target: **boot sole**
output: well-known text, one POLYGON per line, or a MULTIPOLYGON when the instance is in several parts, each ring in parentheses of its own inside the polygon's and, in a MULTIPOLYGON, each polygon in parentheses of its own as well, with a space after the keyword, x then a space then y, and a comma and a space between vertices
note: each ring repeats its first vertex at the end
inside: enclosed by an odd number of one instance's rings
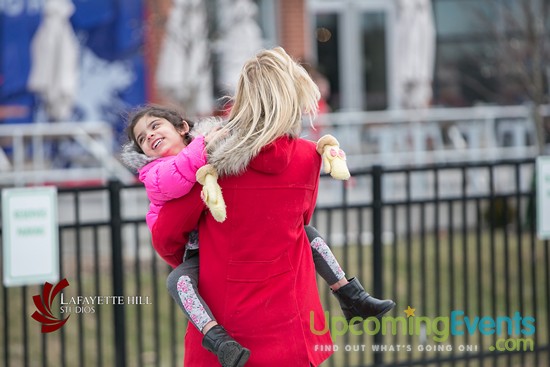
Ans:
MULTIPOLYGON (((395 304, 397 303, 393 302, 391 304, 387 306, 381 311, 378 314, 370 316, 367 316, 363 318, 363 321, 368 318, 370 317, 374 317, 378 319, 379 319, 385 314, 391 310, 397 305, 395 304)), ((353 318, 349 318, 351 319, 346 319, 349 324, 350 325, 354 325, 358 324, 362 322, 361 320, 354 320, 356 321, 352 323, 353 318)))
POLYGON ((250 350, 241 346, 236 342, 231 342, 226 344, 223 348, 224 350, 223 354, 219 356, 219 361, 223 367, 243 367, 248 360, 250 356, 250 350))
POLYGON ((392 302, 392 304, 383 309, 380 313, 378 313, 375 317, 379 319, 385 314, 391 310, 396 306, 396 303, 394 302, 392 302))

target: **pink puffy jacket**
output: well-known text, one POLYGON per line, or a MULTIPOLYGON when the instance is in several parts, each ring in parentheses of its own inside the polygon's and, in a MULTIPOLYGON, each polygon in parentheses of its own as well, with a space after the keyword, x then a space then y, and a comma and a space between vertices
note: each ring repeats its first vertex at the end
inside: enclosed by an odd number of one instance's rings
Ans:
POLYGON ((154 160, 139 170, 139 180, 144 183, 147 194, 150 201, 150 209, 146 216, 146 222, 151 230, 158 217, 159 211, 167 201, 184 196, 189 193, 196 182, 196 173, 198 169, 206 164, 206 156, 204 136, 196 136, 188 146, 175 156, 162 157, 154 160))

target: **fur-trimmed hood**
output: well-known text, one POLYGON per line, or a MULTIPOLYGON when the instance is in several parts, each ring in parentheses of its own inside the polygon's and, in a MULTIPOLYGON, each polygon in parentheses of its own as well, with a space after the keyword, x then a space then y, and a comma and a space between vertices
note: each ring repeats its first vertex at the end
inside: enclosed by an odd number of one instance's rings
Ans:
POLYGON ((217 171, 219 176, 237 175, 245 171, 253 156, 253 152, 239 149, 229 153, 228 152, 243 139, 240 135, 233 133, 208 147, 208 161, 217 171))
MULTIPOLYGON (((254 152, 250 150, 243 149, 239 149, 229 152, 232 148, 244 139, 244 136, 234 132, 232 134, 209 147, 208 152, 208 163, 215 167, 219 175, 219 176, 236 175, 243 173, 254 158, 260 152, 254 152)), ((284 136, 292 138, 298 138, 299 132, 292 131, 284 135, 284 136)), ((265 147, 263 149, 267 148, 270 144, 265 147)))
POLYGON ((131 141, 124 144, 121 151, 120 158, 123 164, 130 169, 136 172, 143 167, 157 158, 147 157, 144 153, 140 153, 136 144, 132 141, 131 141))
MULTIPOLYGON (((146 165, 156 159, 155 157, 149 157, 142 153, 135 143, 133 141, 129 141, 122 146, 122 150, 120 156, 122 163, 129 168, 137 172, 146 165)), ((222 120, 215 118, 207 118, 197 122, 190 132, 190 136, 194 137, 204 135, 213 129, 222 126, 222 120)))

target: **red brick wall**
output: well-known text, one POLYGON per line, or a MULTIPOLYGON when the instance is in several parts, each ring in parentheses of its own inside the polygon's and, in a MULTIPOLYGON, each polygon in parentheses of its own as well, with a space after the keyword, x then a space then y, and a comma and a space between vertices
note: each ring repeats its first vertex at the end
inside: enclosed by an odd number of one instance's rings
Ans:
POLYGON ((307 46, 308 38, 307 29, 306 0, 280 0, 279 17, 278 23, 279 29, 280 45, 291 55, 295 58, 302 60, 308 58, 307 50, 309 49, 307 46))
POLYGON ((172 2, 171 0, 155 0, 151 1, 146 1, 146 17, 145 22, 146 26, 144 47, 144 51, 146 66, 146 76, 147 102, 162 103, 163 99, 157 90, 155 80, 155 75, 158 58, 160 52, 160 48, 164 34, 165 25, 172 2))

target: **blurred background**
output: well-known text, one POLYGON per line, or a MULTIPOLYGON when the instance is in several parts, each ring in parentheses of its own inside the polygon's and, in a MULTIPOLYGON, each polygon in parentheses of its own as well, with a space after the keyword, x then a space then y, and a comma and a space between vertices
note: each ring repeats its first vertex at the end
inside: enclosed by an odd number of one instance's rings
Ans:
POLYGON ((107 156, 115 156, 124 140, 125 112, 146 102, 162 103, 180 107, 191 118, 223 112, 223 96, 231 95, 242 63, 260 49, 280 45, 305 65, 322 88, 321 112, 328 113, 316 122, 318 129, 304 133, 313 139, 334 128, 348 151, 352 168, 375 162, 416 164, 427 161, 474 160, 484 157, 527 157, 543 153, 548 139, 549 37, 548 2, 543 0, 345 0, 203 0, 127 0, 26 0, 0 2, 0 168, 4 185, 31 181, 60 180, 55 171, 63 167, 66 182, 74 178, 96 180, 113 175, 129 181, 119 165, 107 156), (97 143, 93 148, 82 141, 90 138, 97 143), (78 131, 71 131, 70 125, 54 123, 72 123, 78 131))
MULTIPOLYGON (((226 98, 232 94, 242 64, 260 49, 281 46, 305 66, 321 89, 320 113, 312 126, 304 120, 303 137, 315 140, 327 132, 336 136, 345 151, 353 177, 345 184, 322 174, 313 223, 326 238, 349 276, 357 276, 369 292, 380 298, 393 298, 398 303, 391 316, 402 316, 408 305, 417 309, 416 315, 435 318, 460 309, 473 318, 521 315, 535 317, 535 335, 464 333, 443 343, 452 350, 420 352, 417 346, 436 346, 425 327, 418 335, 345 335, 333 338, 339 349, 326 366, 549 366, 550 248, 547 239, 537 235, 536 158, 550 153, 550 0, 0 0, 0 187, 57 186, 60 278, 68 278, 67 296, 121 295, 150 297, 151 305, 97 306, 95 313, 75 315, 57 332, 43 335, 30 315, 35 311, 31 298, 43 290, 43 284, 1 288, 0 297, 0 366, 181 366, 185 320, 164 289, 169 268, 154 254, 144 217, 149 204, 142 186, 119 161, 120 147, 127 139, 123 132, 128 111, 150 101, 179 108, 190 118, 224 114, 226 98), (370 345, 412 345, 413 351, 374 353, 370 345), (494 351, 498 339, 505 341, 506 348, 494 351)), ((325 308, 335 315, 341 315, 335 300, 319 279, 320 294, 325 308)))

